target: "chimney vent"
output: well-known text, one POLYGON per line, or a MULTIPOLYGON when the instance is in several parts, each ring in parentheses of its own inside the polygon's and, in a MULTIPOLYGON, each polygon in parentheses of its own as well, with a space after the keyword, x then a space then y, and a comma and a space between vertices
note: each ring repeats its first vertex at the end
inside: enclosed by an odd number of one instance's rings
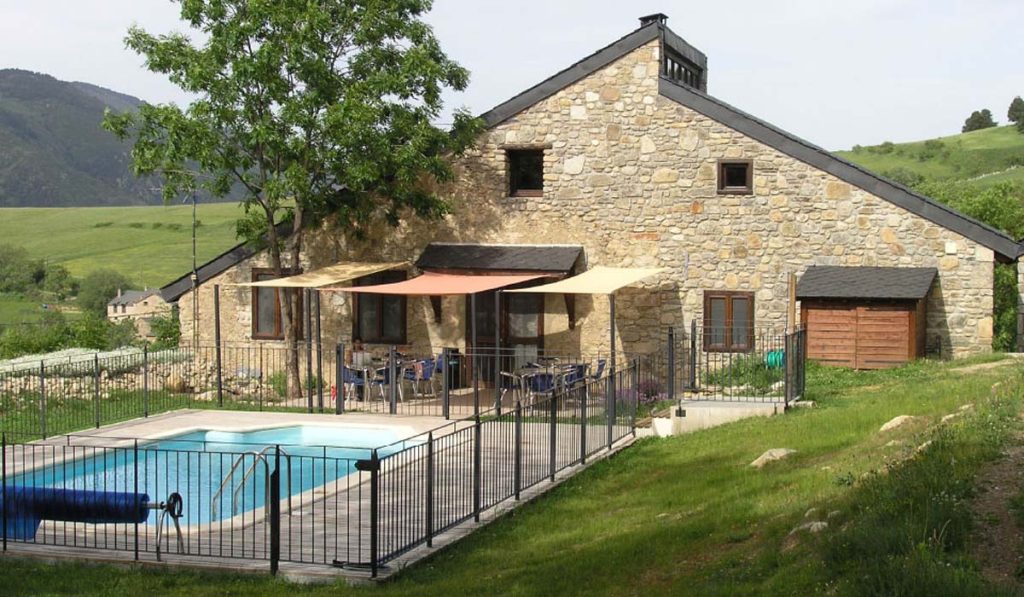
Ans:
POLYGON ((653 24, 665 25, 668 19, 668 16, 662 13, 655 13, 650 15, 640 17, 640 23, 641 27, 653 24))

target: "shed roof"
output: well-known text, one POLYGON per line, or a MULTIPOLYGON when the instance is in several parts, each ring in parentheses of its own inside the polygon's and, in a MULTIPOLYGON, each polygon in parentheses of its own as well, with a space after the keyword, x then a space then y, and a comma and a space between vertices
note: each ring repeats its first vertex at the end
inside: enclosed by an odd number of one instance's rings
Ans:
POLYGON ((812 266, 806 270, 797 285, 797 299, 822 298, 853 299, 907 299, 916 300, 926 297, 937 274, 936 268, 866 267, 812 266))
POLYGON ((431 243, 424 250, 415 264, 419 269, 451 270, 484 270, 508 272, 538 272, 567 273, 571 271, 583 252, 583 247, 578 245, 520 245, 498 244, 431 243))

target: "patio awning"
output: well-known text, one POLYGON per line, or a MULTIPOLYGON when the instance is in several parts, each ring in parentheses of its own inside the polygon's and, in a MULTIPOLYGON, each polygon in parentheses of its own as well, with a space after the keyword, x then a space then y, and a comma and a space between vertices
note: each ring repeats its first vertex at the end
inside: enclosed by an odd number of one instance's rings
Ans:
POLYGON ((621 268, 598 266, 576 276, 544 285, 525 289, 518 289, 506 291, 513 293, 553 293, 576 294, 612 294, 617 290, 662 272, 665 268, 621 268))
POLYGON ((235 284, 237 286, 272 287, 279 288, 320 288, 332 284, 338 284, 383 271, 406 267, 408 262, 371 263, 363 262, 343 262, 293 276, 261 281, 235 284))
POLYGON ((544 275, 470 275, 426 272, 419 276, 403 281, 393 283, 367 286, 359 286, 321 289, 341 292, 417 296, 435 296, 466 295, 489 291, 545 277, 544 275))

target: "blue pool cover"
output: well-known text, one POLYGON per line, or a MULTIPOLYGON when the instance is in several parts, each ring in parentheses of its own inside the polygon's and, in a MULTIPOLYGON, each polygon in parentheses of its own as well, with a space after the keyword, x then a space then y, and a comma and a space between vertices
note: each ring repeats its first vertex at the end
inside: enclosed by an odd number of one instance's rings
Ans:
POLYGON ((33 538, 42 520, 51 520, 100 524, 115 523, 145 523, 149 513, 149 495, 142 493, 110 492, 42 487, 10 486, 5 489, 6 502, 0 494, 0 506, 5 514, 7 537, 11 539, 24 540, 33 538))

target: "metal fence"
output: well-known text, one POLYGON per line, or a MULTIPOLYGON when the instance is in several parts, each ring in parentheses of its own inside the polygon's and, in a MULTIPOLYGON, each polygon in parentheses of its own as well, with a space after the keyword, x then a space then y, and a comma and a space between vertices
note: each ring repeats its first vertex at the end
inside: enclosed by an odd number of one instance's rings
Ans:
POLYGON ((712 345, 707 338, 721 338, 721 332, 693 326, 679 333, 668 327, 655 352, 565 352, 522 347, 463 350, 436 346, 416 355, 403 355, 393 346, 371 365, 358 368, 345 364, 346 346, 299 345, 293 351, 277 346, 227 344, 156 351, 141 350, 105 356, 80 354, 62 361, 43 361, 0 370, 0 429, 25 440, 69 433, 183 408, 215 408, 245 410, 285 410, 340 413, 346 410, 459 418, 494 409, 501 413, 513 407, 517 398, 527 398, 561 384, 577 385, 601 376, 623 363, 638 362, 638 400, 646 406, 679 399, 775 402, 791 402, 803 394, 806 332, 787 333, 771 329, 750 330, 748 344, 738 349, 723 350, 712 345))
POLYGON ((635 432, 639 366, 634 362, 611 374, 519 398, 511 410, 488 409, 416 436, 376 448, 277 444, 265 446, 183 438, 152 441, 69 434, 44 442, 20 443, 3 433, 0 472, 3 549, 13 542, 44 550, 75 548, 130 552, 133 559, 173 559, 185 562, 214 559, 263 561, 275 573, 281 561, 366 569, 374 577, 385 565, 420 545, 432 545, 437 535, 469 520, 479 521, 483 513, 570 469, 635 432))

